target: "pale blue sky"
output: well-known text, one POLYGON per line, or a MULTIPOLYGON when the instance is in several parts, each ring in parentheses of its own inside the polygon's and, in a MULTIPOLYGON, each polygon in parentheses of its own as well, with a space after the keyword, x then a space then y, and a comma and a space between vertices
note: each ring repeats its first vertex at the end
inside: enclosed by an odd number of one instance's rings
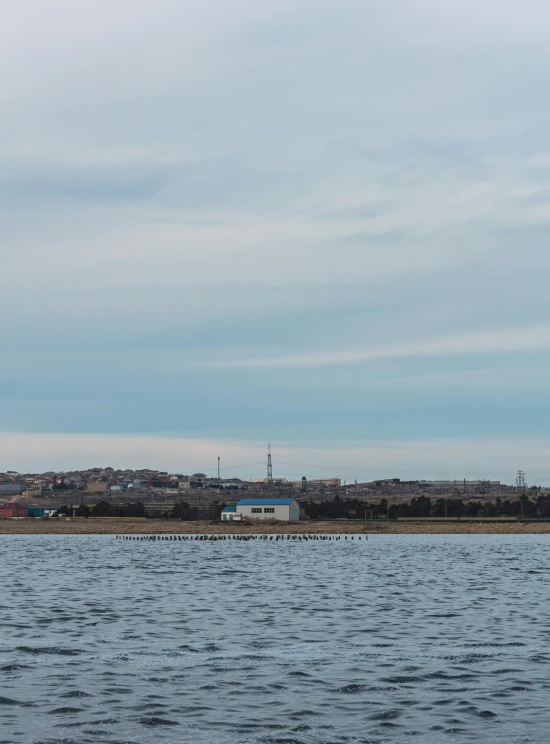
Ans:
MULTIPOLYGON (((492 477, 512 481, 518 468, 527 469, 530 482, 549 483, 550 259, 550 99, 548 89, 550 6, 541 0, 512 1, 360 0, 305 1, 91 0, 3 0, 0 30, 0 63, 7 72, 0 84, 0 195, 1 247, 0 469, 45 469, 95 465, 164 467, 185 472, 204 468, 220 454, 227 466, 261 462, 269 441, 281 476, 315 475, 431 477, 492 477)), ((232 474, 262 476, 262 465, 232 469, 232 474)))

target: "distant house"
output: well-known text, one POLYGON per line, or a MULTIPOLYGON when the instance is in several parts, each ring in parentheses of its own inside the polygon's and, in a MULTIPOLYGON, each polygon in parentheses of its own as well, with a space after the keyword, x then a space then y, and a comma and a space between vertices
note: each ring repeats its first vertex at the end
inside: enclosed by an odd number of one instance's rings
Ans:
POLYGON ((14 503, 0 505, 0 518, 20 518, 28 516, 28 507, 20 504, 14 503))
POLYGON ((255 499, 251 498, 249 499, 241 499, 237 504, 235 508, 237 513, 242 518, 265 520, 273 519, 283 521, 299 521, 299 506, 295 499, 274 498, 270 499, 266 498, 261 498, 255 499))
POLYGON ((92 481, 87 483, 87 491, 90 492, 101 493, 105 493, 109 490, 109 486, 107 483, 103 482, 92 481))

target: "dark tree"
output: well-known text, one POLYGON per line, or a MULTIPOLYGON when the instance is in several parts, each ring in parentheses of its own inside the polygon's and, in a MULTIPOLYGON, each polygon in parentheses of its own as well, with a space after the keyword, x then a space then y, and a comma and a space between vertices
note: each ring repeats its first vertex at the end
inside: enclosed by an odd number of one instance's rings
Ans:
POLYGON ((109 502, 103 500, 94 505, 91 510, 90 513, 91 516, 101 517, 105 517, 114 516, 113 512, 113 508, 109 502))

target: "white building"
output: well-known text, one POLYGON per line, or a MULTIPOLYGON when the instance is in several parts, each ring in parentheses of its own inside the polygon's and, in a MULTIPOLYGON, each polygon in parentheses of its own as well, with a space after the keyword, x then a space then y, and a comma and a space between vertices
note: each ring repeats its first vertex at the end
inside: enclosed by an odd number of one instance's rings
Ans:
POLYGON ((225 507, 222 511, 221 516, 222 521, 241 521, 241 515, 237 513, 237 507, 234 505, 225 507))
MULTIPOLYGON (((271 519, 283 521, 295 521, 299 520, 299 505, 294 499, 274 498, 259 498, 257 499, 251 498, 249 499, 242 499, 237 503, 233 516, 233 521, 236 517, 263 520, 267 520, 271 519)), ((231 512, 227 512, 227 519, 230 519, 231 512)), ((222 520, 225 516, 222 512, 222 520)))

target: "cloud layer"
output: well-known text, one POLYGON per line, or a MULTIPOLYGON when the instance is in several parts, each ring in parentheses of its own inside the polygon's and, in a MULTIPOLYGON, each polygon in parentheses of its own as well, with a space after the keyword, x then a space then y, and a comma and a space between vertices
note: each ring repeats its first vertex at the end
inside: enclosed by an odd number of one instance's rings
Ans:
MULTIPOLYGON (((204 441, 274 441, 336 447, 352 441, 421 441, 545 436, 550 400, 543 382, 550 363, 550 303, 546 279, 550 262, 550 144, 546 90, 550 9, 542 0, 473 2, 321 0, 268 3, 179 0, 67 1, 5 0, 0 38, 0 63, 7 72, 1 83, 0 194, 2 289, 0 296, 0 422, 5 431, 48 434, 171 436, 204 441)), ((453 447, 447 448, 449 469, 453 471, 453 447)))

